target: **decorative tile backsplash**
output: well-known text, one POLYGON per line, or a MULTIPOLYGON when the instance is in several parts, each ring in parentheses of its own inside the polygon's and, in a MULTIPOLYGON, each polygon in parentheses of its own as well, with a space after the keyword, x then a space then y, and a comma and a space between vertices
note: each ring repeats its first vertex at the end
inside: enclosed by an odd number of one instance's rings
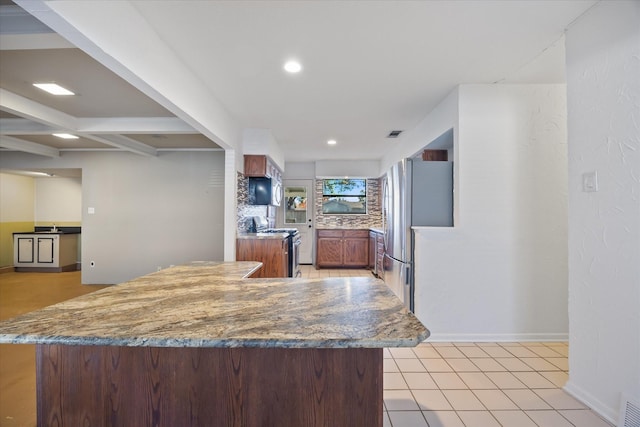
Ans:
POLYGON ((382 228, 381 190, 380 179, 367 179, 367 214, 360 215, 356 214, 326 215, 322 214, 322 178, 315 180, 315 218, 316 228, 382 228))
POLYGON ((252 217, 257 216, 268 216, 268 206, 264 205, 249 205, 249 199, 248 188, 249 178, 238 172, 237 177, 237 229, 240 233, 248 231, 250 223, 252 217))
MULTIPOLYGON (((316 179, 315 184, 315 222, 316 228, 382 228, 381 191, 381 179, 367 179, 367 214, 359 215, 355 214, 327 215, 322 214, 322 179, 316 179)), ((263 216, 268 217, 271 227, 275 227, 275 211, 274 207, 249 205, 248 184, 249 178, 238 172, 237 181, 237 226, 238 232, 246 232, 249 227, 250 221, 253 216, 263 216)))

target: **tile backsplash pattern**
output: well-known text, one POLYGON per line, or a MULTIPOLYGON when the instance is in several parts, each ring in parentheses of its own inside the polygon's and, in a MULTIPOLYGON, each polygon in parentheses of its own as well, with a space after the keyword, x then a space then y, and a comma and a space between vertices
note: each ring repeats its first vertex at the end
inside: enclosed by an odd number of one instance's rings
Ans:
POLYGON ((249 178, 238 172, 237 177, 237 228, 238 232, 247 232, 249 227, 249 222, 253 216, 268 216, 268 206, 263 206, 249 205, 249 199, 248 188, 249 178))
POLYGON ((315 217, 316 228, 382 228, 381 189, 381 179, 367 179, 367 214, 359 215, 348 214, 336 215, 324 215, 322 212, 322 178, 315 180, 315 217))
MULTIPOLYGON (((315 219, 317 228, 382 228, 381 193, 381 179, 367 179, 367 214, 359 215, 326 215, 322 214, 322 178, 315 180, 315 219)), ((254 216, 269 216, 268 206, 257 206, 248 204, 248 186, 249 178, 238 172, 237 179, 237 230, 242 233, 248 230, 250 220, 254 216)))

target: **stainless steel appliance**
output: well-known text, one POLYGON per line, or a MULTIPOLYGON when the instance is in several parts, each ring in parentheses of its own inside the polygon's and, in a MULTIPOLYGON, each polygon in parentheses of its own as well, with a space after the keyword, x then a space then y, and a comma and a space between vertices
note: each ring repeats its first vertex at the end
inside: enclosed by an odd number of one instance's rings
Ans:
POLYGON ((250 205, 265 205, 280 206, 282 199, 282 184, 275 179, 266 177, 249 177, 248 192, 250 205))
POLYGON ((404 159, 391 167, 383 181, 383 195, 384 265, 384 281, 412 312, 414 308, 415 281, 414 276, 414 241, 411 226, 453 226, 453 166, 452 162, 404 159))
POLYGON ((252 221, 253 225, 249 228, 252 232, 269 233, 288 233, 288 277, 299 277, 302 275, 300 267, 299 259, 300 246, 302 242, 298 229, 294 228, 268 228, 268 222, 266 218, 262 217, 253 217, 252 221))

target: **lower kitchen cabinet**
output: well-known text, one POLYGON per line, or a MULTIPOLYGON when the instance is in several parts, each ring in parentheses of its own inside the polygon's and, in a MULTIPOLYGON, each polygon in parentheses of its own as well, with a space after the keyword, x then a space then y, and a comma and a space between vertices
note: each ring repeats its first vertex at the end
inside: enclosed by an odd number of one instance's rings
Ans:
POLYGON ((333 229, 329 230, 325 229, 321 229, 317 231, 316 265, 318 268, 329 267, 339 267, 366 268, 369 264, 369 230, 333 229))
POLYGON ((267 278, 288 277, 288 242, 287 238, 282 239, 276 238, 239 238, 236 244, 236 261, 256 261, 260 262, 264 265, 250 277, 258 278, 267 278))
POLYGON ((77 270, 78 242, 78 234, 46 233, 14 233, 14 265, 15 271, 54 272, 70 271, 77 270))

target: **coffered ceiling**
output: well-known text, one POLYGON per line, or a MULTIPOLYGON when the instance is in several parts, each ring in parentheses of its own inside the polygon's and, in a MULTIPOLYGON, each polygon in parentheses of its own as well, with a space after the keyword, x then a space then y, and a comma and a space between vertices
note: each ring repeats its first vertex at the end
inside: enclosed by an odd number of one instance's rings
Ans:
POLYGON ((597 1, 332 1, 78 1, 15 0, 31 13, 6 0, 0 1, 0 50, 0 146, 51 155, 67 150, 125 149, 147 156, 168 149, 208 149, 237 146, 243 128, 269 128, 288 161, 336 159, 379 159, 402 144, 402 137, 392 140, 385 138, 391 130, 411 130, 458 84, 564 83, 564 30, 597 1), (72 97, 53 97, 31 86, 37 80, 57 81, 78 94, 72 97), (281 70, 285 59, 298 58, 304 68, 298 75, 288 75, 281 70), (73 133, 81 137, 71 142, 50 136, 53 130, 73 133), (339 143, 328 148, 326 140, 335 139, 339 143))

